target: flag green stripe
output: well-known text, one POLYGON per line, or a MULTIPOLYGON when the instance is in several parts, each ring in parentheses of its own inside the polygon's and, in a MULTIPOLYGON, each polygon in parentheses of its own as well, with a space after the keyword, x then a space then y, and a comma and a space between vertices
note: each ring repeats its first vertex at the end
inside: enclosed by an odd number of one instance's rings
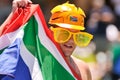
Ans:
POLYGON ((51 54, 41 43, 38 36, 38 25, 34 17, 33 15, 24 29, 25 31, 25 35, 23 39, 25 45, 30 52, 38 59, 40 67, 42 71, 42 73, 44 80, 74 80, 73 76, 71 76, 71 74, 67 71, 63 67, 51 54))
POLYGON ((5 49, 0 50, 0 54, 2 54, 2 52, 7 48, 3 48, 5 49))
POLYGON ((35 33, 39 30, 36 30, 37 26, 36 28, 37 24, 34 18, 35 17, 31 17, 31 18, 26 26, 25 28, 24 26, 24 33, 25 31, 23 39, 24 43, 31 53, 35 56, 38 56, 36 55, 37 53, 37 49, 36 42, 36 38, 37 34, 36 36, 37 33, 35 33))

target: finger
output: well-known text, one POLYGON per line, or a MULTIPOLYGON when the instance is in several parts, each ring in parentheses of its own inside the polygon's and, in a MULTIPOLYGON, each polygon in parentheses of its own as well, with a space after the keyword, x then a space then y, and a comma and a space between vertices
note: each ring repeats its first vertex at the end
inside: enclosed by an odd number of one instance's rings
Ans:
POLYGON ((12 4, 12 11, 15 11, 18 7, 18 3, 15 1, 13 1, 12 4))
POLYGON ((30 4, 32 4, 32 1, 30 0, 24 0, 20 2, 19 3, 19 7, 25 7, 30 4))
POLYGON ((20 8, 21 7, 25 7, 26 5, 26 3, 21 1, 21 2, 18 3, 18 7, 20 8))
POLYGON ((32 4, 32 1, 30 0, 27 1, 29 2, 27 3, 32 4))

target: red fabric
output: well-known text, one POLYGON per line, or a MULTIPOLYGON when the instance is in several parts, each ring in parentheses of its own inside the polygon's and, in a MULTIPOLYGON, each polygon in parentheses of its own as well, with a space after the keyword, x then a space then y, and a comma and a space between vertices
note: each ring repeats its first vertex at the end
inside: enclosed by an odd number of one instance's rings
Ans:
POLYGON ((33 5, 29 6, 23 9, 21 8, 17 9, 13 14, 12 11, 10 16, 8 16, 7 21, 6 21, 1 25, 5 25, 4 26, 0 26, 3 27, 2 34, 0 36, 10 32, 12 32, 18 29, 21 25, 25 24, 35 11, 37 9, 34 9, 38 7, 35 7, 40 5, 33 5))

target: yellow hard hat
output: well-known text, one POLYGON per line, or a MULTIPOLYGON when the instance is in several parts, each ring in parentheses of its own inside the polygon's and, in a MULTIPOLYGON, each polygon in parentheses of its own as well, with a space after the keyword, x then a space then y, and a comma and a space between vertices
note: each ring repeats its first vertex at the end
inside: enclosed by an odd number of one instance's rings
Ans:
POLYGON ((79 30, 84 30, 85 29, 84 24, 84 18, 86 17, 84 12, 81 8, 77 8, 74 4, 69 4, 71 3, 67 2, 61 5, 59 5, 55 7, 51 10, 52 16, 50 17, 49 24, 54 25, 56 25, 60 27, 69 28, 79 30))

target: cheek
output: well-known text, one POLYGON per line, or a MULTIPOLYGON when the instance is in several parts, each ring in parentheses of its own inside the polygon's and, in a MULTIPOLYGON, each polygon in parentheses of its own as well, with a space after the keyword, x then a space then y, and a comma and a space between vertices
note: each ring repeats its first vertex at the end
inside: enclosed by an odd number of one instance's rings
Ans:
POLYGON ((63 44, 61 44, 59 43, 60 48, 63 50, 63 44))

